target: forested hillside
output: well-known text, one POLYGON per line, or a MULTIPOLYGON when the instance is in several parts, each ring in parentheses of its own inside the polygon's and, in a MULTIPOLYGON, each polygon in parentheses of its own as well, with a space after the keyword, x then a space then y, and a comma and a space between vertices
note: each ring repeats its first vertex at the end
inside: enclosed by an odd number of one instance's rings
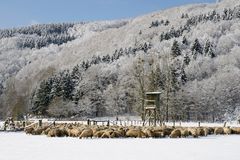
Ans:
POLYGON ((240 106, 240 2, 236 0, 224 0, 214 4, 205 4, 191 5, 174 8, 126 20, 79 23, 38 25, 20 28, 0 30, 0 118, 11 114, 19 118, 27 113, 55 117, 89 117, 112 116, 127 114, 136 115, 141 115, 142 111, 144 95, 145 91, 162 91, 160 112, 163 120, 191 120, 212 121, 235 120, 239 118, 240 106))

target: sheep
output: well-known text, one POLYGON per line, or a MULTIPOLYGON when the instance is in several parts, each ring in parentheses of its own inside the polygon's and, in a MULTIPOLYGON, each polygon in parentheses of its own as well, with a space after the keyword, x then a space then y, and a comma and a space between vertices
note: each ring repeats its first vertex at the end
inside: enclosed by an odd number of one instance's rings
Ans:
POLYGON ((165 127, 162 129, 163 133, 163 137, 168 136, 169 136, 174 129, 172 128, 165 127))
POLYGON ((60 129, 56 128, 52 128, 52 130, 51 128, 47 135, 49 137, 62 137, 66 136, 60 129))
POLYGON ((99 130, 101 131, 97 131, 97 132, 93 134, 93 137, 98 138, 102 138, 100 137, 104 134, 104 130, 99 130))
POLYGON ((224 129, 221 127, 217 127, 216 129, 215 127, 214 133, 215 135, 224 134, 224 129))
POLYGON ((205 127, 203 128, 204 132, 204 136, 206 136, 210 133, 210 129, 207 127, 205 127))
POLYGON ((111 138, 111 133, 112 135, 113 131, 112 129, 108 129, 106 130, 105 130, 101 137, 102 138, 111 138))
POLYGON ((41 133, 44 135, 48 135, 48 132, 52 129, 49 127, 41 133))
POLYGON ((199 134, 198 136, 197 129, 195 128, 188 128, 189 134, 190 135, 195 138, 198 138, 199 134))
POLYGON ((145 138, 146 137, 144 133, 139 129, 129 129, 126 133, 126 137, 141 138, 145 138))
POLYGON ((153 130, 153 137, 156 138, 160 138, 164 137, 164 133, 163 130, 153 130))
POLYGON ((200 136, 205 136, 205 132, 203 128, 202 127, 198 127, 197 130, 197 135, 200 136))
POLYGON ((37 127, 39 128, 35 128, 32 132, 32 135, 41 135, 44 130, 43 128, 37 127))
POLYGON ((213 127, 208 127, 209 131, 210 136, 211 135, 215 133, 214 132, 215 128, 213 127))
POLYGON ((240 134, 240 128, 236 127, 232 127, 234 128, 231 128, 232 132, 232 134, 240 134))
POLYGON ((88 138, 88 137, 92 138, 93 136, 93 132, 91 128, 87 128, 85 129, 84 129, 79 137, 80 139, 83 138, 88 138))
POLYGON ((224 134, 230 135, 231 133, 232 135, 232 131, 231 128, 227 127, 224 127, 223 130, 224 130, 224 134))
POLYGON ((171 132, 170 137, 171 138, 180 138, 181 137, 181 133, 180 129, 175 129, 171 132))
POLYGON ((122 133, 120 134, 124 137, 126 134, 126 129, 125 129, 121 127, 116 130, 120 133, 122 133))
POLYGON ((117 138, 124 137, 124 135, 119 131, 113 131, 110 136, 110 138, 117 138))
POLYGON ((154 137, 154 134, 152 130, 150 129, 146 129, 142 131, 144 132, 144 133, 147 138, 152 137, 154 137))
POLYGON ((29 128, 25 128, 24 130, 26 134, 33 134, 31 133, 35 130, 34 129, 33 127, 27 127, 29 128))
POLYGON ((82 132, 83 131, 78 128, 74 128, 69 130, 68 131, 68 135, 71 137, 79 137, 82 132))
POLYGON ((184 137, 185 138, 189 136, 189 131, 187 129, 183 128, 181 130, 181 137, 184 137))

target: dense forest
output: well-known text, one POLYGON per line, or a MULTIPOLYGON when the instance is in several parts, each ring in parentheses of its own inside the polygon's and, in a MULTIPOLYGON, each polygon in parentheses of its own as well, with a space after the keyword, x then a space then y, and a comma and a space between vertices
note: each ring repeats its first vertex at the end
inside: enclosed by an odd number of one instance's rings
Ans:
MULTIPOLYGON (((106 46, 110 45, 96 40, 95 35, 103 39, 106 32, 115 33, 130 30, 131 34, 135 36, 132 42, 126 44, 119 41, 117 47, 113 46, 109 49, 100 53, 90 50, 91 54, 87 53, 76 61, 73 65, 45 71, 49 74, 43 76, 28 89, 26 95, 19 94, 15 95, 11 77, 4 81, 0 81, 0 94, 3 101, 0 102, 0 111, 15 115, 20 118, 27 113, 46 116, 63 118, 72 117, 95 117, 125 115, 141 115, 146 91, 161 91, 161 104, 160 111, 162 120, 203 121, 216 121, 235 120, 239 118, 240 104, 240 54, 239 56, 240 34, 239 24, 240 18, 240 6, 233 4, 231 8, 224 8, 225 3, 221 2, 223 8, 209 9, 205 12, 199 13, 182 11, 182 13, 177 12, 174 18, 178 20, 175 24, 174 19, 165 17, 157 18, 153 17, 150 22, 142 17, 145 24, 142 28, 130 29, 133 22, 112 24, 103 25, 103 29, 97 24, 92 24, 90 32, 83 26, 91 24, 75 24, 41 25, 0 31, 0 39, 4 40, 13 38, 17 36, 17 48, 25 51, 40 50, 47 47, 51 44, 64 48, 64 44, 68 42, 70 46, 84 42, 84 33, 88 39, 93 39, 93 44, 87 43, 83 47, 90 45, 94 50, 97 42, 106 46), (18 100, 10 103, 12 94, 18 100), (73 30, 77 33, 72 34, 73 30)), ((26 61, 23 68, 32 62, 26 61)), ((15 75, 21 68, 11 75, 15 75)))

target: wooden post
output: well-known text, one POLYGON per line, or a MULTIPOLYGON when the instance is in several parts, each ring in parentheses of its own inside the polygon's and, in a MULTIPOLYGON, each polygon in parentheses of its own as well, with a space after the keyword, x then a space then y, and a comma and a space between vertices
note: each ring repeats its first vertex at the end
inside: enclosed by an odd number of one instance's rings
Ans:
POLYGON ((110 121, 108 119, 107 124, 108 128, 110 125, 110 121))
POLYGON ((87 125, 89 125, 90 127, 91 123, 89 119, 87 121, 87 125))
POLYGON ((156 107, 154 110, 154 126, 156 126, 156 107))
POLYGON ((200 122, 201 124, 200 120, 198 123, 198 127, 202 126, 201 125, 200 122))
POLYGON ((26 124, 25 120, 24 122, 23 120, 23 128, 25 128, 26 124))
POLYGON ((54 120, 53 123, 54 128, 56 124, 54 120))
POLYGON ((42 120, 39 120, 38 126, 41 127, 42 127, 42 120))
POLYGON ((224 127, 226 127, 226 123, 228 122, 224 122, 223 128, 224 127))

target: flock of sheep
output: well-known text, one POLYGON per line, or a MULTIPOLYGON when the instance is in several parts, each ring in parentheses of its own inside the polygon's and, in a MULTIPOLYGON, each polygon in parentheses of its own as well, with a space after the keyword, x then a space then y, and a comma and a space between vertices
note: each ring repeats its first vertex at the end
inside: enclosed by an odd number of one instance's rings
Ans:
POLYGON ((25 132, 28 134, 37 135, 46 135, 49 137, 67 137, 90 138, 126 138, 130 137, 135 138, 164 138, 162 137, 179 138, 192 137, 196 138, 213 134, 217 135, 222 134, 240 134, 240 127, 182 127, 175 127, 163 126, 153 127, 149 126, 149 127, 145 126, 139 127, 141 126, 104 126, 92 125, 92 126, 74 123, 76 124, 65 124, 56 124, 54 125, 44 124, 40 127, 36 125, 33 125, 25 128, 25 132))

